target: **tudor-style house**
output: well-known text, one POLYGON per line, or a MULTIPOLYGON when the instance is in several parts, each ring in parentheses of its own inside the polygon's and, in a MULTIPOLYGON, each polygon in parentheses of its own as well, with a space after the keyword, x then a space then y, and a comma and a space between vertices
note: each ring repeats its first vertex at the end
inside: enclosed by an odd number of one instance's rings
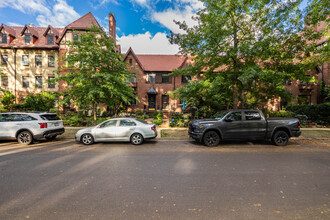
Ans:
POLYGON ((161 110, 165 113, 172 112, 182 112, 182 101, 172 98, 174 97, 169 94, 177 88, 186 84, 191 80, 197 80, 196 76, 192 79, 191 76, 176 76, 176 77, 168 75, 176 69, 180 69, 190 64, 191 60, 187 57, 182 55, 136 55, 131 47, 125 55, 124 60, 129 67, 130 71, 136 77, 132 77, 129 82, 134 89, 140 102, 139 103, 135 103, 128 108, 129 111, 140 109, 149 112, 157 111, 161 110))
MULTIPOLYGON (((14 26, 8 26, 3 23, 0 27, 0 46, 2 75, 0 79, 1 88, 11 91, 16 97, 16 101, 19 102, 21 97, 25 97, 28 93, 38 93, 44 91, 58 93, 68 88, 64 83, 49 83, 48 80, 57 77, 56 71, 62 63, 59 62, 67 49, 66 41, 80 40, 80 34, 93 25, 100 26, 94 16, 90 12, 63 28, 55 28, 50 25, 47 27, 36 27, 33 25, 25 25, 24 27, 14 26)), ((115 38, 116 22, 113 14, 109 13, 109 23, 111 32, 110 36, 115 38)), ((120 52, 120 48, 118 45, 118 52, 120 52)))

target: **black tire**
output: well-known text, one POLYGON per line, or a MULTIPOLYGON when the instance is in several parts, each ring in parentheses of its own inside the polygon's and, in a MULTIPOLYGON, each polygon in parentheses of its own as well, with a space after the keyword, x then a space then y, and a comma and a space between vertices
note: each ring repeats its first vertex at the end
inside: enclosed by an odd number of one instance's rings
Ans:
POLYGON ((84 134, 83 136, 82 134, 81 141, 84 145, 90 145, 94 143, 94 139, 92 135, 90 134, 84 134))
POLYGON ((218 133, 214 131, 209 131, 207 132, 206 132, 203 138, 203 141, 204 145, 211 147, 212 146, 216 146, 218 145, 220 141, 220 137, 218 133))
POLYGON ((54 141, 56 138, 56 134, 55 136, 47 137, 46 138, 47 141, 54 141))
POLYGON ((130 142, 134 145, 138 145, 142 144, 144 140, 142 135, 138 133, 133 133, 135 134, 131 135, 130 142))
POLYGON ((284 146, 288 143, 289 139, 289 137, 288 133, 282 130, 278 130, 280 131, 276 131, 272 138, 273 145, 274 144, 278 146, 284 146))
POLYGON ((33 143, 33 138, 32 134, 28 131, 24 131, 20 132, 17 136, 17 141, 21 144, 29 145, 33 143))

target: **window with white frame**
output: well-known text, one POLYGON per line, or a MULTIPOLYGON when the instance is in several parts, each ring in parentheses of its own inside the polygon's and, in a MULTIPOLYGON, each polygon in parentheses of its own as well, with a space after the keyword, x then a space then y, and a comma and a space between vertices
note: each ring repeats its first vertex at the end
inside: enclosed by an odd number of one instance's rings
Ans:
POLYGON ((156 81, 156 74, 154 73, 148 73, 146 79, 147 83, 155 83, 156 81))
POLYGON ((29 66, 29 55, 22 55, 22 65, 25 66, 29 66))

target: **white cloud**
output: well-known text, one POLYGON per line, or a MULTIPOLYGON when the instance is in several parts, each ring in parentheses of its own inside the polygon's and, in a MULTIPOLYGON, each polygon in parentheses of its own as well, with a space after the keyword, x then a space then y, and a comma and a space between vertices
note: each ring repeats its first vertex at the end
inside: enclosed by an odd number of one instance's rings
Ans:
POLYGON ((178 25, 173 22, 175 21, 173 20, 182 22, 185 21, 188 26, 191 27, 195 25, 197 25, 197 21, 193 20, 192 18, 195 14, 192 8, 188 6, 183 11, 177 8, 178 9, 169 9, 165 11, 161 12, 154 12, 152 15, 152 21, 157 22, 161 24, 170 30, 175 33, 183 33, 183 32, 179 27, 178 25))
POLYGON ((169 42, 165 33, 158 33, 154 36, 152 36, 150 32, 145 32, 147 33, 141 34, 124 36, 120 37, 117 36, 118 44, 120 44, 122 49, 122 53, 126 53, 130 46, 132 48, 136 54, 177 54, 179 50, 179 48, 177 45, 173 45, 169 42))
POLYGON ((36 20, 40 26, 47 26, 50 24, 56 27, 62 27, 72 22, 81 16, 74 10, 74 8, 67 3, 66 0, 56 0, 55 5, 50 5, 49 1, 43 0, 8 0, 0 3, 0 7, 9 7, 17 10, 23 13, 28 14, 37 14, 36 20))

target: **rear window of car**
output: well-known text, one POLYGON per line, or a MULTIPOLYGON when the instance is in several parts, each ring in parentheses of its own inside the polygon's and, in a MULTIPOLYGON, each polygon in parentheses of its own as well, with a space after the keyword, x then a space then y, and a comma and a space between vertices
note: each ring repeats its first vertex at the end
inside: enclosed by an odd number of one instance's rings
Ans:
POLYGON ((62 120, 55 114, 46 114, 44 115, 40 115, 40 117, 44 120, 53 121, 58 120, 62 120))

